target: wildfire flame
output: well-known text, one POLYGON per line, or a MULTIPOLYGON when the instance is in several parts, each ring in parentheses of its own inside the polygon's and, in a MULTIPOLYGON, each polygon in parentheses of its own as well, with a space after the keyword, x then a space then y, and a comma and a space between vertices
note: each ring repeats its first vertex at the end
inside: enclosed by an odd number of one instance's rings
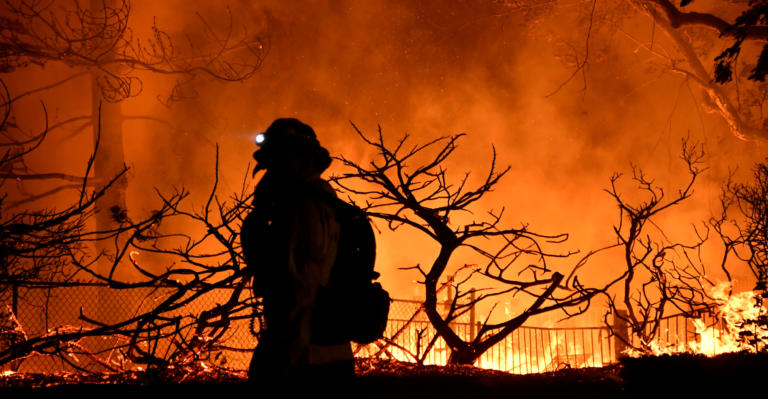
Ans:
MULTIPOLYGON (((675 316, 675 324, 668 323, 669 332, 663 328, 657 339, 643 346, 647 351, 627 350, 624 354, 635 357, 651 354, 658 355, 681 353, 693 353, 713 356, 725 353, 742 351, 759 352, 768 349, 768 303, 755 291, 732 293, 730 283, 721 283, 707 292, 714 306, 695 319, 685 319, 683 315, 675 316), (677 319, 682 322, 679 327, 677 319)), ((590 328, 556 329, 529 327, 527 332, 509 340, 505 340, 487 352, 474 364, 478 367, 520 374, 538 373, 568 368, 601 367, 614 363, 616 359, 613 352, 612 337, 608 334, 596 332, 593 336, 590 328)), ((443 365, 447 363, 449 350, 439 339, 433 350, 434 355, 424 359, 425 364, 443 365)), ((392 346, 387 352, 390 357, 403 362, 414 362, 413 354, 392 346)), ((417 342, 419 337, 414 336, 407 342, 417 342)))
POLYGON ((710 294, 718 304, 718 315, 722 325, 714 324, 708 325, 700 320, 693 321, 700 341, 690 344, 692 352, 713 356, 724 353, 743 351, 757 352, 765 348, 768 343, 768 325, 757 322, 768 315, 768 309, 761 299, 760 294, 754 291, 746 291, 728 296, 730 286, 726 284, 720 284, 714 288, 710 294))
MULTIPOLYGON (((745 351, 753 352, 759 352, 768 347, 768 323, 764 323, 768 315, 768 308, 758 292, 752 291, 746 291, 738 293, 731 293, 731 283, 725 282, 715 286, 708 291, 709 296, 713 299, 716 306, 714 317, 709 320, 702 318, 692 319, 693 333, 696 339, 692 342, 662 343, 654 341, 647 345, 653 355, 672 354, 686 352, 706 355, 711 357, 722 354, 745 351)), ((629 356, 638 357, 644 353, 630 349, 624 352, 629 356)))

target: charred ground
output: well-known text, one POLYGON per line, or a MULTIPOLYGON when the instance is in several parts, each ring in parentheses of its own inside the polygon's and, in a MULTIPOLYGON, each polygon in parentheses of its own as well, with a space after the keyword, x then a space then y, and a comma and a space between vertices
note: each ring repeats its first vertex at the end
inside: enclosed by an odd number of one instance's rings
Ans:
MULTIPOLYGON (((363 397, 421 398, 426 397, 484 397, 532 395, 538 397, 585 397, 668 396, 672 394, 710 393, 724 391, 732 394, 755 393, 768 362, 768 354, 731 353, 712 357, 688 354, 624 358, 620 364, 601 368, 564 369, 557 372, 526 375, 516 375, 468 366, 420 366, 406 362, 357 360, 357 376, 353 391, 363 397)), ((114 374, 16 374, 0 377, 0 391, 4 397, 18 397, 29 394, 38 394, 54 396, 73 394, 104 397, 111 394, 146 395, 165 395, 201 397, 211 397, 222 394, 253 396, 259 392, 259 387, 248 383, 245 373, 220 369, 185 369, 114 374)))

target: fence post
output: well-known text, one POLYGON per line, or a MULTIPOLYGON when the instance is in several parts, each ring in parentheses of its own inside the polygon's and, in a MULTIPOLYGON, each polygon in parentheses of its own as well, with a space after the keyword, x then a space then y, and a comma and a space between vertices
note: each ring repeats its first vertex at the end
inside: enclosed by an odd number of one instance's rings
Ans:
POLYGON ((612 329, 614 335, 619 338, 614 338, 614 359, 617 360, 625 356, 623 352, 628 348, 625 342, 629 342, 628 327, 626 320, 628 317, 628 312, 625 310, 616 309, 616 315, 614 313, 612 329))
MULTIPOLYGON (((444 306, 446 317, 449 312, 450 312, 453 299, 453 293, 449 284, 446 288, 447 288, 446 293, 446 303, 445 301, 444 306)), ((455 321, 451 321, 448 326, 456 332, 460 334, 460 332, 459 332, 454 329, 455 327, 455 321)))
POLYGON ((473 341, 476 336, 476 315, 475 311, 476 309, 474 303, 476 299, 476 295, 474 289, 470 293, 470 300, 473 304, 470 310, 470 340, 473 341))

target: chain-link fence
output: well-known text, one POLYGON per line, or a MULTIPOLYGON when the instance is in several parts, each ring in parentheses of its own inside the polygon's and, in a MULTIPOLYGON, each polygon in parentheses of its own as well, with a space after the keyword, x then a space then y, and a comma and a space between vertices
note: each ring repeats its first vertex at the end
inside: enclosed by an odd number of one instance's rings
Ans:
MULTIPOLYGON (((150 310, 177 291, 172 288, 161 288, 147 287, 124 289, 116 289, 98 284, 69 284, 65 287, 30 288, 23 286, 14 289, 12 294, 6 294, 2 306, 12 308, 18 322, 27 337, 39 337, 51 334, 83 331, 99 326, 91 321, 106 324, 114 324, 150 310)), ((33 355, 21 362, 18 371, 37 372, 70 371, 74 369, 99 370, 98 363, 104 362, 121 365, 128 361, 119 349, 127 344, 128 337, 117 335, 84 337, 74 342, 82 353, 87 352, 95 356, 51 356, 33 355)), ((167 313, 164 317, 177 319, 180 327, 178 336, 172 337, 147 338, 143 349, 162 359, 172 348, 172 339, 190 339, 194 332, 194 325, 201 312, 228 301, 233 293, 233 289, 215 289, 196 298, 181 309, 167 313)), ((206 359, 219 365, 239 369, 246 369, 250 358, 250 353, 256 342, 252 329, 253 325, 249 319, 237 319, 231 321, 226 333, 213 353, 206 359)))

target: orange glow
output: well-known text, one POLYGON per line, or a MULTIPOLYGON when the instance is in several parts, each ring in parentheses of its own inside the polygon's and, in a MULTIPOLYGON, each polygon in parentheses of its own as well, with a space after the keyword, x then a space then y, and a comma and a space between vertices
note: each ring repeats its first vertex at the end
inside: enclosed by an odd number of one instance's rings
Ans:
MULTIPOLYGON (((484 354, 474 365, 481 368, 503 371, 514 374, 529 374, 555 371, 568 368, 603 367, 615 362, 615 360, 606 354, 601 354, 600 350, 593 350, 585 349, 582 344, 573 342, 567 339, 562 335, 558 335, 557 341, 548 342, 540 342, 536 348, 525 347, 522 343, 516 343, 512 340, 506 340, 484 354)), ((446 348, 438 343, 433 356, 428 356, 424 363, 426 365, 447 365, 448 352, 446 348)), ((414 362, 414 358, 408 353, 398 348, 389 348, 388 353, 395 360, 406 362, 414 362)), ((358 356, 368 356, 369 353, 362 352, 358 356)))
MULTIPOLYGON (((720 189, 734 169, 734 182, 747 175, 751 164, 766 157, 765 146, 742 142, 731 136, 729 123, 716 110, 727 108, 718 98, 710 99, 689 72, 673 39, 659 30, 658 24, 626 2, 598 2, 594 16, 580 2, 532 1, 491 1, 449 2, 438 0, 409 2, 334 0, 237 2, 227 8, 214 1, 194 2, 170 0, 164 2, 132 1, 130 32, 144 41, 153 34, 153 22, 171 39, 205 48, 200 36, 209 27, 223 38, 232 19, 236 30, 270 39, 260 68, 249 79, 236 83, 219 81, 205 75, 174 75, 137 71, 144 92, 121 103, 121 155, 130 168, 125 189, 127 213, 131 219, 154 211, 159 202, 152 189, 165 193, 182 186, 191 192, 187 209, 201 209, 213 187, 215 146, 222 148, 218 186, 222 197, 256 183, 249 172, 259 133, 276 117, 296 117, 312 126, 331 155, 342 155, 363 165, 375 161, 376 155, 355 136, 349 120, 371 135, 379 125, 390 143, 408 132, 415 146, 440 136, 466 132, 454 157, 444 165, 450 184, 457 184, 468 173, 467 186, 476 185, 488 169, 493 147, 500 167, 512 167, 496 189, 455 220, 505 209, 503 224, 508 227, 525 225, 542 234, 568 233, 570 239, 555 252, 580 252, 574 257, 551 260, 551 270, 567 273, 581 255, 616 242, 615 233, 619 212, 605 192, 612 171, 628 172, 630 163, 640 166, 671 194, 687 173, 679 162, 679 140, 684 137, 706 144, 708 168, 690 200, 653 220, 655 234, 684 242, 695 238, 690 228, 718 212, 720 189)), ((52 61, 44 65, 31 64, 1 75, 12 96, 21 96, 15 106, 14 123, 36 133, 45 125, 39 104, 47 106, 51 136, 20 165, 38 173, 58 172, 80 177, 94 143, 93 128, 77 121, 93 112, 89 72, 79 66, 52 61)), ((591 344, 574 343, 554 329, 535 329, 531 326, 553 326, 563 313, 540 316, 524 325, 541 349, 530 353, 520 336, 503 341, 476 362, 476 366, 516 373, 533 373, 565 367, 600 367, 616 360, 606 335, 596 335, 591 344)), ((711 295, 717 300, 719 323, 696 319, 689 330, 696 342, 650 342, 653 354, 691 352, 709 354, 753 349, 739 340, 742 322, 766 315, 766 308, 755 309, 752 291, 729 295, 720 285, 711 295)), ((407 267, 430 264, 437 256, 435 241, 406 226, 395 232, 377 220, 377 264, 381 282, 394 298, 423 299, 420 275, 407 267)), ((581 269, 580 282, 588 287, 599 286, 621 273, 621 252, 602 252, 581 269)), ((4 187, 3 216, 9 203, 53 188, 49 182, 10 180, 4 187)), ((724 39, 711 32, 692 29, 704 68, 710 68, 724 39)), ((187 266, 146 252, 130 251, 126 259, 152 272, 187 266)), ((725 278, 717 267, 722 245, 711 237, 698 254, 712 281, 725 278)), ((77 187, 16 208, 12 212, 61 206, 75 199, 77 187)), ((206 230, 174 217, 157 228, 184 243, 184 236, 206 230)), ((571 322, 580 328, 602 326, 603 305, 595 300, 586 316, 571 322)), ((518 297, 502 299, 503 312, 492 314, 491 323, 524 307, 518 297)), ((445 365, 450 352, 440 340, 424 362, 445 365)), ((747 280, 752 275, 745 265, 731 260, 728 266, 735 279, 747 280)), ((453 270, 483 261, 457 252, 450 265, 453 270)), ((414 361, 413 353, 391 346, 389 356, 402 361, 414 361)), ((127 280, 142 277, 128 266, 115 274, 127 280)), ((215 253, 218 244, 205 242, 195 250, 215 253)), ((724 85, 721 91, 734 95, 740 85, 724 85)), ((328 174, 345 173, 335 161, 328 174)), ((764 344, 768 331, 752 330, 764 344)), ((750 114, 763 115, 765 110, 748 106, 750 114)), ((714 0, 699 0, 696 6, 707 7, 714 0)), ((637 196, 628 182, 627 197, 637 196)), ((477 289, 494 284, 478 281, 477 289)), ((742 91, 757 91, 756 85, 742 91)))
MULTIPOLYGON (((393 4, 378 0, 362 2, 288 2, 275 0, 231 5, 233 17, 242 17, 248 32, 271 39, 261 68, 249 80, 236 84, 140 72, 143 93, 122 103, 125 159, 131 167, 126 195, 129 216, 144 214, 158 205, 150 188, 188 187, 195 205, 203 204, 211 185, 215 143, 222 145, 222 190, 236 191, 256 148, 253 135, 279 116, 296 116, 313 126, 329 152, 365 162, 374 156, 355 136, 347 121, 351 120, 370 133, 380 124, 387 138, 409 132, 419 143, 440 135, 467 132, 456 157, 446 165, 450 177, 460 179, 465 171, 472 171, 469 184, 486 170, 492 145, 498 150, 499 164, 513 168, 493 195, 477 204, 476 214, 505 207, 507 224, 527 223, 539 232, 571 234, 568 249, 587 251, 610 243, 616 211, 603 191, 612 171, 625 171, 630 161, 644 167, 661 182, 672 184, 683 171, 676 167, 679 136, 712 143, 708 177, 697 189, 697 195, 670 220, 659 220, 668 233, 687 232, 688 223, 706 219, 729 169, 749 171, 748 165, 765 154, 760 147, 722 138, 729 128, 710 108, 682 74, 657 73, 657 52, 673 51, 675 44, 662 34, 652 35, 654 23, 638 12, 599 7, 591 37, 592 55, 583 85, 575 78, 555 95, 547 96, 570 76, 582 50, 588 9, 537 2, 522 6, 496 1, 445 4, 439 1, 393 4), (615 33, 610 15, 621 15, 626 24, 615 33)), ((131 10, 133 34, 143 39, 152 34, 152 21, 176 40, 196 39, 200 14, 218 31, 227 31, 228 10, 214 2, 187 3, 178 0, 159 3, 135 2, 131 10)), ((405 228, 393 235, 381 224, 378 266, 384 286, 397 297, 414 297, 413 275, 398 268, 431 261, 430 241, 405 228)), ((19 100, 16 121, 30 130, 41 127, 40 100, 50 109, 50 125, 92 112, 87 75, 52 89, 19 100)), ((34 170, 81 174, 93 139, 90 130, 75 134, 74 126, 64 125, 25 162, 34 170)), ((14 95, 63 80, 80 69, 51 62, 42 67, 18 68, 6 82, 14 95)), ((602 259, 583 280, 599 281, 608 277, 613 259, 602 259)), ((163 227, 169 231, 180 232, 186 228, 171 219, 163 227)), ((22 188, 33 192, 48 189, 29 182, 22 188)), ((67 203, 64 192, 49 203, 67 203)), ((474 263, 478 259, 460 259, 455 264, 474 263)))

